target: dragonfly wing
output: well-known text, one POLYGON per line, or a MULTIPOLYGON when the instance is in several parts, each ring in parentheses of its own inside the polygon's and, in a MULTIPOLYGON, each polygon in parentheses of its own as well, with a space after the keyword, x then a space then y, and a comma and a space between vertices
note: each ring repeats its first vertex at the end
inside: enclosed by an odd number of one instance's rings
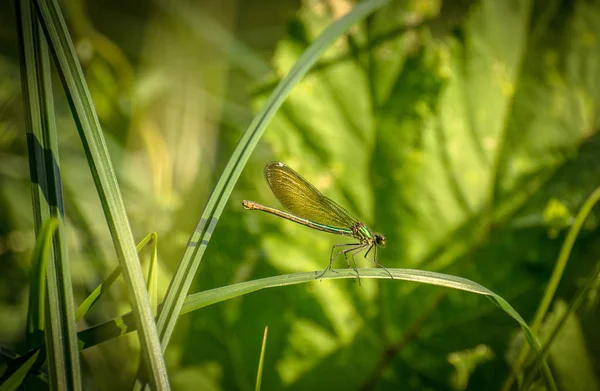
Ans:
POLYGON ((359 222, 355 217, 332 200, 324 195, 300 175, 292 169, 280 162, 273 162, 266 165, 264 172, 265 177, 274 195, 288 211, 300 217, 322 224, 335 227, 346 228, 350 228, 359 222))

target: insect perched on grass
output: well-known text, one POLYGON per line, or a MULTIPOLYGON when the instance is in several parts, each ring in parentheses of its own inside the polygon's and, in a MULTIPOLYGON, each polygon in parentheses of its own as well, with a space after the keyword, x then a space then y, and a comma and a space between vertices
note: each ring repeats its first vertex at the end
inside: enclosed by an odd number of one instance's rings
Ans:
POLYGON ((264 211, 314 229, 334 234, 352 237, 358 240, 358 243, 335 244, 332 248, 329 265, 316 279, 321 277, 331 268, 333 263, 340 254, 344 255, 349 268, 351 267, 348 257, 350 255, 360 284, 360 278, 354 257, 359 252, 366 249, 365 258, 382 268, 393 278, 390 272, 377 261, 377 246, 385 247, 387 241, 383 235, 371 232, 369 228, 337 203, 325 196, 299 174, 281 162, 271 162, 265 166, 264 175, 273 193, 280 202, 290 213, 256 203, 252 201, 245 200, 241 203, 246 209, 264 211), (373 260, 366 257, 373 249, 373 260), (336 248, 344 248, 340 251, 334 256, 336 248))

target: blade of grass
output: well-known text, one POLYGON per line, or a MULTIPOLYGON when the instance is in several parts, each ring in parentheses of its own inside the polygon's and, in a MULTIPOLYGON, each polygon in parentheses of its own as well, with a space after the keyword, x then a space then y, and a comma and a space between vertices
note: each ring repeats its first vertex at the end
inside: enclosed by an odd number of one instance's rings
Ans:
MULTIPOLYGON (((103 293, 107 291, 121 274, 121 268, 119 265, 79 306, 76 311, 76 320, 77 322, 85 316, 89 310, 99 299, 103 293)), ((156 233, 150 233, 136 246, 136 251, 139 253, 148 243, 152 243, 154 247, 153 250, 153 258, 156 258, 156 233)), ((156 297, 154 297, 154 301, 152 303, 153 313, 156 313, 156 297)), ((154 296, 156 296, 155 292, 154 296)))
MULTIPOLYGON (((157 251, 158 245, 158 238, 156 233, 152 232, 142 241, 144 245, 149 244, 151 245, 151 254, 148 266, 148 269, 146 281, 153 314, 156 316, 158 311, 158 275, 157 271, 158 263, 158 255, 157 251)), ((138 244, 138 253, 141 249, 138 244)))
MULTIPOLYGON (((550 280, 546 288, 543 298, 539 305, 533 320, 531 328, 532 332, 536 332, 541 324, 553 299, 567 264, 568 260, 576 239, 585 221, 595 206, 600 200, 600 186, 592 192, 581 207, 568 233, 562 246, 550 280)), ((528 345, 523 345, 514 363, 512 370, 503 387, 503 391, 509 391, 516 377, 520 372, 529 351, 528 345)))
MULTIPOLYGON (((152 244, 152 252, 150 261, 148 265, 147 277, 146 282, 151 303, 153 314, 156 315, 158 310, 157 287, 157 275, 156 271, 157 259, 157 234, 153 232, 145 237, 140 244, 152 244)), ((141 389, 146 382, 147 384, 147 377, 143 366, 139 365, 133 386, 133 390, 141 389)), ((142 247, 138 244, 138 253, 142 247)))
MULTIPOLYGON (((47 189, 46 178, 43 174, 45 170, 45 163, 44 152, 39 141, 42 137, 41 133, 42 123, 42 99, 38 85, 37 64, 36 57, 40 55, 34 41, 37 41, 36 32, 36 21, 31 11, 31 5, 29 1, 16 0, 15 5, 18 25, 22 91, 25 111, 25 117, 28 145, 32 197, 34 212, 34 227, 38 238, 36 245, 40 244, 41 227, 50 217, 50 207, 47 200, 47 189)), ((46 287, 46 265, 32 263, 32 275, 29 299, 29 306, 26 344, 29 348, 41 344, 40 336, 44 329, 44 321, 43 310, 46 287), (43 272, 39 269, 43 268, 43 272)), ((33 256, 33 261, 42 260, 37 256, 33 256)), ((49 244, 51 247, 51 236, 49 244)), ((49 224, 46 229, 50 228, 49 224)))
POLYGON ((389 2, 389 0, 371 0, 359 3, 346 15, 334 23, 321 34, 302 55, 274 90, 244 133, 211 194, 201 217, 188 243, 178 267, 167 291, 163 306, 159 314, 157 325, 161 340, 162 349, 166 349, 187 294, 219 218, 238 179, 248 159, 266 128, 268 124, 291 90, 306 73, 327 47, 353 24, 369 15, 389 2))
MULTIPOLYGON (((285 286, 311 282, 315 282, 315 272, 305 272, 269 277, 235 284, 212 289, 187 296, 181 311, 181 315, 218 303, 264 289, 281 286, 285 286)), ((104 323, 89 328, 79 332, 79 338, 83 343, 84 349, 135 330, 135 326, 130 313, 104 323)), ((426 282, 420 277, 422 273, 434 276, 447 276, 443 274, 418 270, 388 268, 394 277, 402 280, 426 282)), ((335 273, 323 276, 322 279, 348 278, 350 271, 346 269, 334 269, 335 273)), ((382 278, 377 269, 366 269, 360 268, 361 278, 364 271, 366 278, 382 278)), ((468 285, 463 284, 456 286, 446 284, 445 286, 463 290, 467 290, 468 285)), ((469 290, 477 293, 488 292, 483 287, 477 290, 469 290)), ((457 280, 471 282, 459 277, 448 276, 457 280)))
MULTIPOLYGON (((45 316, 44 309, 46 289, 46 273, 48 260, 51 254, 53 236, 58 226, 58 219, 50 217, 43 224, 37 236, 36 244, 32 256, 31 281, 29 299, 29 306, 27 324, 27 336, 26 341, 29 352, 23 356, 14 358, 8 367, 0 380, 0 391, 16 389, 24 380, 26 375, 32 370, 36 369, 33 365, 38 358, 44 336, 43 335, 45 324, 45 316)), ((41 355, 45 358, 45 350, 41 355)))
POLYGON ((90 309, 99 299, 103 293, 107 291, 121 274, 121 267, 118 265, 112 273, 80 304, 76 311, 76 321, 79 322, 87 313, 90 309))
POLYGON ((54 218, 50 218, 44 222, 38 236, 32 257, 31 281, 30 288, 28 308, 27 330, 27 345, 29 349, 33 348, 40 345, 43 338, 43 332, 45 327, 44 298, 46 291, 46 280, 48 259, 50 258, 53 237, 58 225, 58 220, 54 218))
MULTIPOLYGON (((151 240, 152 248, 152 253, 148 268, 148 272, 146 281, 147 285, 152 308, 153 314, 157 314, 158 309, 157 286, 157 275, 156 271, 157 261, 157 237, 156 233, 152 233, 144 239, 146 241, 151 240)), ((147 378, 143 366, 139 366, 133 387, 134 390, 142 388, 142 383, 147 383, 147 378)))
MULTIPOLYGON (((536 352, 540 352, 540 345, 524 320, 505 299, 479 284, 464 278, 440 273, 420 270, 388 268, 395 282, 400 280, 417 282, 465 291, 484 295, 519 323, 524 332, 526 339, 536 352)), ((315 282, 315 272, 306 272, 270 277, 221 287, 189 295, 182 307, 181 314, 183 314, 250 293, 269 288, 293 285, 310 282, 315 282)), ((132 331, 133 324, 129 314, 97 326, 81 331, 79 337, 84 349, 109 339, 132 331)), ((380 268, 359 269, 361 278, 369 278, 390 279, 388 274, 380 268)), ((351 279, 356 277, 353 269, 337 269, 320 279, 338 279, 347 278, 351 279)), ((542 364, 549 388, 556 391, 556 386, 545 360, 542 364)))
POLYGON ((17 358, 11 362, 0 380, 0 391, 13 391, 23 387, 22 385, 28 373, 34 369, 34 365, 38 359, 42 348, 37 348, 22 356, 17 358), (14 369, 10 368, 14 366, 14 369))
POLYGON ((266 344, 268 332, 268 326, 266 326, 264 331, 263 340, 262 344, 257 373, 257 377, 255 389, 256 391, 260 391, 261 387, 263 369, 264 359, 266 348, 266 344))
POLYGON ((170 389, 163 356, 141 268, 135 249, 135 245, 119 188, 95 109, 63 17, 55 0, 35 0, 45 34, 48 40, 82 141, 90 169, 95 183, 126 283, 138 331, 141 349, 148 375, 155 390, 170 389))
POLYGON ((545 359, 549 353, 549 350, 554 340, 562 329, 562 328, 569 317, 576 312, 583 303, 585 298, 590 291, 597 284, 600 277, 600 267, 597 267, 597 269, 593 276, 586 282, 585 286, 580 289, 569 305, 567 311, 563 314, 550 333, 549 337, 543 342, 540 354, 536 356, 531 366, 532 370, 531 370, 523 384, 524 384, 523 389, 531 389, 530 387, 534 380, 541 361, 545 359))
POLYGON ((22 86, 27 125, 27 142, 31 170, 30 174, 32 185, 34 217, 37 233, 40 229, 40 225, 52 217, 57 218, 57 228, 53 235, 51 249, 46 268, 44 262, 39 262, 36 266, 45 268, 33 272, 32 276, 38 276, 32 283, 37 285, 38 292, 33 292, 31 309, 38 313, 35 326, 31 325, 37 329, 44 328, 51 386, 56 389, 81 390, 81 378, 74 312, 74 303, 69 265, 64 234, 64 210, 53 102, 50 65, 48 49, 37 15, 34 11, 30 0, 22 0, 16 2, 17 16, 19 23, 19 45, 21 64, 22 86), (49 316, 38 316, 41 310, 49 316), (43 327, 39 322, 42 318, 46 322, 43 327), (43 279, 42 275, 46 277, 45 290, 43 279))

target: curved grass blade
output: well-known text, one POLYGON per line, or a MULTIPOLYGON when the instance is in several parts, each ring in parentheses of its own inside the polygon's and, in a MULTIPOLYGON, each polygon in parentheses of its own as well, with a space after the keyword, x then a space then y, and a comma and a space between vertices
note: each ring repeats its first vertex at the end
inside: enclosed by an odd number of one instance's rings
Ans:
MULTIPOLYGON (((13 360, 13 362, 9 363, 8 367, 0 380, 0 391, 12 391, 23 388, 23 383, 28 373, 35 369, 34 365, 38 359, 43 348, 39 347, 24 355, 13 360)), ((45 351, 43 355, 45 357, 45 351)))
POLYGON ((133 237, 119 188, 99 122, 75 50, 56 0, 34 0, 45 34, 47 38, 76 123, 103 209, 125 280, 136 323, 139 328, 138 333, 143 360, 154 389, 161 390, 170 388, 163 356, 141 268, 135 249, 133 237))
MULTIPOLYGON (((523 319, 505 299, 479 284, 464 278, 434 272, 419 270, 390 268, 389 271, 394 279, 390 281, 400 280, 424 283, 484 295, 519 323, 527 340, 536 352, 540 352, 540 346, 527 324, 523 319)), ((190 312, 227 300, 264 289, 310 282, 314 282, 314 272, 306 272, 270 277, 226 286, 190 295, 186 299, 182 307, 181 314, 190 312)), ((92 346, 103 341, 132 331, 133 323, 128 315, 85 330, 79 333, 79 337, 85 348, 92 346)), ((377 278, 389 280, 389 274, 379 268, 360 269, 362 278, 377 278)), ((323 279, 329 279, 356 278, 352 270, 344 269, 335 269, 336 273, 323 277, 323 279)), ((542 362, 547 382, 550 390, 556 390, 556 386, 546 363, 542 362)))
MULTIPOLYGON (((153 244, 153 253, 150 266, 149 267, 149 274, 147 278, 147 283, 149 288, 152 310, 153 308, 153 313, 156 313, 157 301, 156 272, 156 255, 157 251, 156 246, 157 242, 156 239, 157 235, 154 232, 147 235, 136 247, 136 251, 139 253, 144 247, 150 243, 153 244)), ((79 306, 76 311, 76 321, 81 320, 89 310, 99 299, 103 293, 107 291, 121 274, 122 269, 119 265, 79 306)))
POLYGON ((548 355, 553 342, 570 316, 574 314, 579 309, 588 293, 598 284, 600 276, 600 267, 599 266, 594 274, 578 292, 576 296, 572 300, 567 309, 550 332, 548 338, 543 343, 540 354, 536 356, 531 366, 532 369, 523 383, 523 389, 529 389, 534 380, 542 360, 545 360, 548 355))
MULTIPOLYGON (((536 333, 541 324, 553 299, 567 264, 568 260, 576 239, 585 221, 593 209, 600 200, 600 187, 597 187, 590 195, 581 207, 568 233, 562 246, 551 277, 541 302, 538 307, 532 323, 531 330, 536 333)), ((527 356, 529 349, 528 345, 523 345, 512 368, 511 374, 507 379, 503 386, 502 390, 508 391, 514 382, 515 378, 519 374, 527 356)))
POLYGON ((48 260, 51 256, 50 252, 52 247, 52 238, 58 226, 58 220, 54 218, 50 218, 44 222, 38 236, 32 257, 32 272, 30 286, 27 326, 27 345, 29 349, 39 346, 43 340, 43 334, 45 327, 45 302, 48 260))
POLYGON ((80 321, 87 313, 90 309, 99 299, 103 293, 107 291, 121 274, 121 267, 117 266, 111 273, 89 296, 79 305, 76 311, 76 322, 80 321))
MULTIPOLYGON (((153 314, 157 313, 158 303, 157 294, 158 290, 157 283, 157 234, 153 232, 142 239, 142 241, 136 246, 136 250, 138 253, 145 247, 150 244, 152 245, 152 252, 150 261, 148 267, 148 272, 146 282, 148 289, 153 314)), ((121 274, 122 269, 119 265, 81 304, 77 309, 76 314, 76 320, 78 321, 82 319, 89 310, 100 298, 103 293, 107 291, 121 274)))
POLYGON ((45 361, 46 351, 41 346, 44 340, 45 318, 45 303, 48 259, 51 257, 52 241, 58 226, 58 219, 50 217, 43 224, 39 231, 31 262, 32 267, 29 298, 26 343, 30 351, 26 354, 13 360, 8 366, 0 381, 0 391, 17 389, 23 382, 28 373, 38 368, 45 361), (42 359, 34 366, 42 350, 42 359))
POLYGON ((369 15, 389 2, 389 0, 369 0, 359 4, 343 17, 335 22, 320 35, 302 55, 289 72, 281 81, 269 97, 244 133, 223 172, 209 199, 202 215, 189 241, 180 263, 168 289, 157 323, 163 350, 167 346, 189 289, 215 227, 244 166, 259 140, 268 124, 291 90, 306 73, 327 47, 353 24, 369 15))

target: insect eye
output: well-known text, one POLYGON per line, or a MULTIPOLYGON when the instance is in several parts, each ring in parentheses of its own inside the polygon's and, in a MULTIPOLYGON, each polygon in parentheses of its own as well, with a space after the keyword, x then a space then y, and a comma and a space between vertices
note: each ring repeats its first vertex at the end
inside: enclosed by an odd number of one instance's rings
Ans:
POLYGON ((379 234, 376 234, 376 243, 381 247, 385 247, 386 243, 386 239, 383 235, 379 234))

